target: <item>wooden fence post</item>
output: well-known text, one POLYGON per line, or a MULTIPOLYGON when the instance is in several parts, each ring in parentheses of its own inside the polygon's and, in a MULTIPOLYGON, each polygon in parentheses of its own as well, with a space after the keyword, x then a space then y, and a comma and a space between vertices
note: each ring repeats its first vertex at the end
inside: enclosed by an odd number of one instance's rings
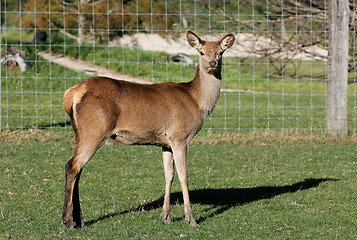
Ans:
POLYGON ((332 136, 345 136, 347 133, 347 95, 348 73, 348 55, 349 45, 348 38, 349 34, 348 30, 349 18, 349 11, 348 0, 330 0, 329 11, 329 38, 328 61, 327 97, 326 98, 327 129, 328 134, 332 136))

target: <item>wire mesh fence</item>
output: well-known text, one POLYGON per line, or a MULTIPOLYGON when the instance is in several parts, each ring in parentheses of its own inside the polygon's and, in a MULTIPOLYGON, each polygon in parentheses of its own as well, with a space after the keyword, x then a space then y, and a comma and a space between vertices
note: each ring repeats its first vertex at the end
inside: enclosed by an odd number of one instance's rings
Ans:
MULTIPOLYGON (((246 132, 271 130, 278 131, 292 131, 327 132, 326 107, 326 84, 328 77, 329 24, 330 14, 328 0, 299 1, 295 0, 277 1, 224 0, 220 1, 202 0, 189 1, 155 0, 21 0, 17 1, 2 1, 1 10, 1 129, 43 128, 69 128, 69 120, 62 108, 62 97, 67 88, 92 75, 101 75, 147 83, 191 81, 194 75, 194 68, 198 58, 196 53, 186 42, 184 33, 188 28, 202 35, 204 39, 215 39, 227 32, 236 33, 236 44, 224 54, 221 97, 212 115, 205 121, 203 128, 209 130, 246 132)), ((348 1, 349 25, 349 55, 348 62, 347 113, 348 131, 355 134, 357 126, 356 115, 357 96, 355 67, 356 43, 356 1, 348 1)))

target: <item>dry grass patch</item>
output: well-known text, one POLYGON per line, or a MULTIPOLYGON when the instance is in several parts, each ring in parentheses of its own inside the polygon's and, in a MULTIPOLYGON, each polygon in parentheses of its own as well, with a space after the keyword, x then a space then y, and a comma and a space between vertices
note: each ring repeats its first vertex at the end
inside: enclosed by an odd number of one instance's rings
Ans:
POLYGON ((227 132, 223 133, 214 133, 204 132, 192 140, 192 144, 206 144, 213 145, 222 144, 243 145, 256 146, 267 145, 300 146, 305 146, 310 145, 310 146, 333 145, 345 146, 357 144, 357 135, 348 136, 339 138, 330 137, 324 134, 319 133, 288 131, 280 132, 272 131, 267 132, 257 132, 248 134, 232 133, 227 132))
POLYGON ((9 130, 1 131, 0 134, 0 143, 15 144, 22 144, 27 143, 25 144, 38 143, 53 142, 62 141, 66 139, 67 140, 71 138, 73 139, 74 134, 70 131, 66 133, 64 131, 58 132, 51 131, 45 130, 31 129, 27 129, 29 130, 15 130, 13 131, 9 130))
MULTIPOLYGON (((207 131, 202 131, 192 140, 191 144, 196 145, 205 145, 207 144, 213 146, 220 144, 256 146, 262 146, 266 145, 275 146, 312 146, 331 145, 344 146, 357 145, 357 135, 353 135, 339 138, 330 137, 324 134, 319 133, 288 131, 281 132, 273 131, 266 132, 244 133, 245 134, 228 132, 220 133, 214 133, 207 131)), ((39 143, 63 141, 70 142, 74 142, 74 134, 72 130, 60 131, 55 131, 32 129, 27 130, 14 130, 16 131, 6 130, 0 132, 0 143, 16 144, 31 143, 39 143)), ((112 145, 115 143, 111 141, 105 145, 112 145)))

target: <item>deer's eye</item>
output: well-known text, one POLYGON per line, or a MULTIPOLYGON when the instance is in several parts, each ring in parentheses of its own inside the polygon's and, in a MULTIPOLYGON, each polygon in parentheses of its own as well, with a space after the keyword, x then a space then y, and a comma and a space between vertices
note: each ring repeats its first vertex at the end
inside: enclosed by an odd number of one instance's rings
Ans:
POLYGON ((204 53, 205 52, 201 51, 199 52, 202 57, 204 54, 204 53))

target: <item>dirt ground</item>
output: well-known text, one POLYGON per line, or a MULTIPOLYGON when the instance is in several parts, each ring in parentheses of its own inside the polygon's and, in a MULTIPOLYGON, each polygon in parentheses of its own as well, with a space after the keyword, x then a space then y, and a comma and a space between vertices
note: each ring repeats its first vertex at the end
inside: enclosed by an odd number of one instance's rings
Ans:
POLYGON ((61 65, 78 72, 84 72, 89 75, 109 77, 111 78, 124 80, 133 82, 142 83, 150 83, 153 81, 143 79, 133 78, 133 77, 121 74, 116 71, 108 69, 104 67, 98 66, 90 62, 76 59, 66 56, 62 54, 47 52, 43 51, 38 53, 42 57, 48 61, 61 65))
MULTIPOLYGON (((129 47, 137 47, 143 50, 154 51, 159 51, 166 52, 170 54, 181 53, 192 55, 196 54, 196 50, 188 45, 185 34, 182 34, 178 37, 170 37, 164 38, 157 34, 150 34, 139 33, 131 35, 126 35, 111 42, 110 45, 117 45, 129 47)), ((259 52, 267 50, 268 51, 273 51, 279 47, 279 44, 267 38, 249 33, 236 34, 236 42, 225 54, 225 56, 236 57, 260 57, 259 52)), ((304 47, 304 48, 299 52, 285 50, 284 52, 276 54, 272 57, 276 58, 287 57, 292 59, 309 60, 313 59, 316 60, 326 60, 328 52, 326 49, 315 46, 304 47)), ((216 41, 223 37, 223 33, 222 35, 208 36, 201 36, 205 40, 216 41)))

